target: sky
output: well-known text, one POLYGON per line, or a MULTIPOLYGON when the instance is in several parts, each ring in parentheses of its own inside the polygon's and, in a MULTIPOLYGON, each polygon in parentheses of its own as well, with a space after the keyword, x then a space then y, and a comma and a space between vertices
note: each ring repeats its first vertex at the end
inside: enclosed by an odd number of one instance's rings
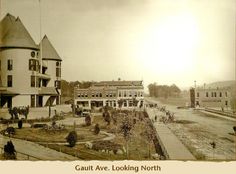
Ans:
MULTIPOLYGON (((200 85, 217 81, 231 80, 235 80, 236 28, 236 0, 41 0, 41 15, 42 30, 41 37, 46 34, 63 60, 62 65, 62 78, 68 81, 88 81, 117 80, 119 77, 122 80, 143 80, 145 87, 151 83, 172 85, 173 83, 182 88, 188 88, 194 85, 194 80, 200 85)), ((8 13, 19 17, 37 44, 40 38, 40 9, 39 0, 1 0, 1 19, 8 13)))

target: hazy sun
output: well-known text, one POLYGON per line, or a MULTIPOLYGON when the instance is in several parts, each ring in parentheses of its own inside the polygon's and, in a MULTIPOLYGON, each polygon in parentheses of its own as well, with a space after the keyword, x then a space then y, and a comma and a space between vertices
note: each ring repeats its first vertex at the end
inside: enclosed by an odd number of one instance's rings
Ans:
POLYGON ((198 29, 196 24, 193 18, 188 14, 180 14, 182 15, 172 16, 165 19, 161 22, 160 21, 150 26, 150 29, 144 33, 142 43, 137 51, 140 63, 147 68, 151 70, 156 73, 174 74, 176 75, 180 74, 185 73, 189 70, 194 67, 194 60, 198 35, 198 29))

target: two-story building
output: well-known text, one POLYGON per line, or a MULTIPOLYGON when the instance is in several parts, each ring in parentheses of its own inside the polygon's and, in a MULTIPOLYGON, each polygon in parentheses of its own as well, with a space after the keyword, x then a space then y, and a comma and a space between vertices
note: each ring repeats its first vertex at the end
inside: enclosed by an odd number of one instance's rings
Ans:
POLYGON ((120 80, 116 81, 104 81, 93 83, 92 86, 86 89, 82 89, 78 88, 75 89, 75 105, 92 108, 93 107, 100 108, 98 107, 108 106, 112 107, 117 108, 119 107, 118 100, 123 100, 121 108, 128 108, 126 109, 137 107, 141 107, 143 106, 144 96, 144 90, 143 86, 142 81, 123 81, 120 80))
POLYGON ((234 98, 235 100, 235 88, 236 83, 233 81, 231 82, 219 82, 206 85, 206 84, 202 86, 196 87, 194 96, 195 98, 195 107, 201 107, 220 108, 230 108, 232 103, 231 103, 234 98))
POLYGON ((39 107, 56 104, 60 104, 60 98, 61 62, 62 60, 46 36, 42 40, 39 45, 36 44, 27 30, 21 21, 19 17, 16 18, 8 13, 0 22, 0 107, 28 106, 35 107, 39 107))

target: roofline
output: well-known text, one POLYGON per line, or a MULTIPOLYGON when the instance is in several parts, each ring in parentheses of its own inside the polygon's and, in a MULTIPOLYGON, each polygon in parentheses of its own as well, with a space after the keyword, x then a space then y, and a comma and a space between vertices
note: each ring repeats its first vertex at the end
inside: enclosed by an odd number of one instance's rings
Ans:
POLYGON ((26 49, 37 50, 37 51, 41 49, 37 48, 29 47, 25 47, 11 46, 0 46, 0 50, 9 49, 26 49))
POLYGON ((62 61, 62 59, 52 58, 42 58, 42 60, 51 60, 56 61, 54 60, 58 61, 62 61))

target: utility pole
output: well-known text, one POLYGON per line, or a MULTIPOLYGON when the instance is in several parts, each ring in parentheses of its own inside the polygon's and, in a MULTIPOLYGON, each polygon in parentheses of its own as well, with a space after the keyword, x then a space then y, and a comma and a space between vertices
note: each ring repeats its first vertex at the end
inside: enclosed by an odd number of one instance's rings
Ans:
POLYGON ((75 108, 76 104, 75 102, 76 96, 76 88, 77 90, 76 86, 74 86, 73 95, 73 106, 72 104, 73 117, 75 117, 75 112, 76 106, 75 108))

